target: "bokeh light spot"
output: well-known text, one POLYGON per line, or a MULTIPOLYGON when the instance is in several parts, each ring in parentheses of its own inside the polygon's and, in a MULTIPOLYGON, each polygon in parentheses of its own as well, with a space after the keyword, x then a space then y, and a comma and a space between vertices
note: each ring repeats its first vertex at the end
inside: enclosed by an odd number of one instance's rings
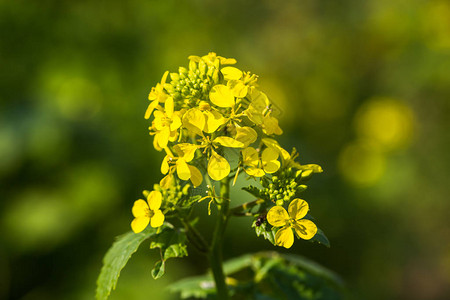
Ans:
POLYGON ((384 150, 393 150, 409 146, 413 136, 413 127, 414 119, 412 111, 408 106, 397 100, 388 98, 374 98, 362 106, 357 113, 355 121, 356 130, 359 137, 369 140, 378 144, 384 150))
POLYGON ((338 164, 339 170, 343 177, 350 183, 357 186, 364 187, 371 186, 377 183, 383 175, 385 170, 386 160, 384 154, 375 146, 371 143, 363 140, 357 140, 359 141, 347 145, 341 152, 338 159, 338 164))

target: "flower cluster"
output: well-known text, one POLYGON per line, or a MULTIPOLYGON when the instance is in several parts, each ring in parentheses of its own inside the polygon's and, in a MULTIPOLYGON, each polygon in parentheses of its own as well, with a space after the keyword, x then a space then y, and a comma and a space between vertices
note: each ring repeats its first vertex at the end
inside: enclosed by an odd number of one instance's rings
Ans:
MULTIPOLYGON (((277 143, 276 136, 283 134, 276 116, 272 104, 266 94, 259 89, 257 84, 258 76, 234 67, 236 60, 219 56, 213 53, 204 56, 190 56, 188 68, 180 67, 177 72, 170 73, 166 71, 157 85, 152 88, 148 98, 150 102, 145 113, 145 119, 152 120, 148 130, 153 139, 153 145, 156 150, 165 153, 160 170, 163 175, 157 190, 148 193, 147 203, 143 200, 136 201, 133 208, 134 219, 132 225, 133 232, 141 232, 149 223, 153 227, 161 226, 166 212, 180 204, 173 199, 174 194, 182 194, 183 186, 188 184, 197 187, 201 185, 206 175, 209 180, 220 181, 226 178, 237 178, 241 173, 250 178, 259 178, 265 183, 261 192, 270 198, 270 206, 276 205, 267 213, 267 220, 273 227, 281 227, 276 235, 276 244, 289 248, 293 241, 293 230, 300 238, 309 239, 313 237, 317 229, 312 221, 302 219, 308 211, 308 204, 303 200, 296 199, 291 201, 302 187, 298 180, 314 172, 322 172, 318 165, 301 165, 295 162, 296 154, 288 152, 277 143), (282 206, 289 201, 289 215, 282 206)), ((184 201, 190 205, 193 201, 184 201)))

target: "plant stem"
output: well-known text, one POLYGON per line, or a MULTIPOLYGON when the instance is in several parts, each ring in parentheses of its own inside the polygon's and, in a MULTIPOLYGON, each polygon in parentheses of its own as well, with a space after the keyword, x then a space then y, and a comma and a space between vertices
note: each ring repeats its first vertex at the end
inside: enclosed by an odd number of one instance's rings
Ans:
POLYGON ((228 217, 229 200, 229 196, 230 180, 227 175, 221 182, 220 189, 220 196, 217 203, 218 211, 217 221, 212 241, 210 252, 210 263, 213 275, 215 282, 217 295, 217 299, 221 300, 225 300, 229 299, 227 286, 225 280, 225 276, 223 270, 222 244, 228 217))
POLYGON ((262 199, 258 199, 251 201, 230 209, 229 211, 229 215, 242 216, 250 216, 253 214, 247 214, 243 212, 246 210, 248 210, 259 204, 264 203, 264 200, 262 199))

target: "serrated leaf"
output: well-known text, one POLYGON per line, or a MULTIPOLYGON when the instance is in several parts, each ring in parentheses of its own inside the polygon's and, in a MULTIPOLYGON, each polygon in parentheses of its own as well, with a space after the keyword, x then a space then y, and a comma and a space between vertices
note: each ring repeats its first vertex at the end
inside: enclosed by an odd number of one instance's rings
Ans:
POLYGON ((148 228, 140 233, 136 234, 132 232, 127 233, 118 237, 106 254, 103 260, 103 266, 97 281, 96 300, 106 300, 113 289, 115 289, 121 271, 125 266, 133 253, 135 253, 142 242, 156 234, 156 229, 152 228, 148 228))
POLYGON ((186 233, 169 227, 165 227, 159 234, 155 236, 151 243, 150 248, 152 249, 159 248, 161 252, 161 260, 156 263, 152 271, 152 275, 154 279, 160 278, 165 272, 165 263, 167 259, 177 257, 183 257, 188 255, 187 251, 186 240, 186 233))

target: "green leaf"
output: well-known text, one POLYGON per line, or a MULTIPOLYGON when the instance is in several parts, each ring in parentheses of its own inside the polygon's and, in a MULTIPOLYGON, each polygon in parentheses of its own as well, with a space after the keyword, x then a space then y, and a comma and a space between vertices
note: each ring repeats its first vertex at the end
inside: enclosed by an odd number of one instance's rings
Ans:
POLYGON ((327 247, 330 248, 330 243, 328 239, 324 233, 319 227, 318 230, 316 234, 310 241, 315 242, 321 244, 322 244, 327 247))
POLYGON ((142 242, 156 234, 156 229, 152 228, 148 228, 140 233, 135 234, 134 232, 127 233, 118 237, 112 246, 107 252, 103 260, 103 266, 97 281, 96 299, 101 300, 106 300, 113 289, 115 289, 121 271, 125 266, 133 253, 136 252, 142 242))
POLYGON ((275 245, 275 236, 277 229, 268 224, 266 220, 264 219, 265 220, 258 225, 260 226, 257 226, 257 222, 259 217, 256 217, 253 222, 252 226, 255 230, 255 232, 258 237, 262 236, 267 240, 274 245, 275 245))
MULTIPOLYGON (((331 271, 312 261, 301 256, 293 255, 282 255, 276 252, 264 252, 253 254, 249 254, 238 257, 224 263, 224 274, 234 279, 234 283, 227 286, 233 299, 258 299, 263 300, 292 299, 324 300, 329 299, 339 300, 344 299, 345 291, 342 280, 331 271)), ((186 278, 169 286, 171 292, 180 293, 182 299, 191 298, 214 299, 215 293, 213 277, 209 274, 204 276, 186 278)))
POLYGON ((264 199, 260 189, 254 186, 250 186, 246 187, 241 188, 254 196, 258 198, 260 198, 264 199))
POLYGON ((175 257, 183 257, 188 255, 187 251, 186 240, 186 235, 184 231, 181 231, 171 227, 165 227, 160 233, 155 236, 150 245, 151 249, 159 248, 161 255, 161 260, 156 263, 152 271, 152 275, 154 279, 160 278, 165 272, 165 263, 167 259, 175 257))
POLYGON ((163 276, 165 272, 165 261, 161 260, 160 260, 156 262, 154 267, 151 272, 153 278, 156 279, 157 279, 163 276))
POLYGON ((251 266, 252 262, 252 255, 250 254, 246 254, 248 255, 243 255, 239 257, 231 259, 224 263, 223 266, 224 274, 228 275, 231 274, 235 273, 241 270, 250 266, 251 266))
POLYGON ((213 280, 210 275, 201 276, 193 277, 186 278, 174 283, 169 286, 169 291, 173 293, 180 293, 181 299, 192 298, 199 298, 204 299, 211 295, 215 295, 215 285, 213 280))

